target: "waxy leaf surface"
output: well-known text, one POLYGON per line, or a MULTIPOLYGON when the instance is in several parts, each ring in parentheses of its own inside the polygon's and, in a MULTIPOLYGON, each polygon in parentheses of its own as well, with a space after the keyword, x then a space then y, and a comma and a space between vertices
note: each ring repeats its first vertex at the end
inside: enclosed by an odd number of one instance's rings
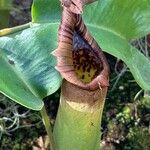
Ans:
POLYGON ((123 1, 117 0, 99 0, 99 1, 87 6, 84 11, 84 19, 88 26, 88 28, 91 33, 99 44, 103 51, 109 53, 122 60, 126 63, 137 82, 142 88, 146 90, 150 90, 150 61, 140 52, 129 43, 130 40, 140 38, 146 34, 150 33, 150 0, 127 0, 123 1))
POLYGON ((60 19, 61 14, 61 10, 60 6, 61 8, 60 1, 58 0, 33 0, 32 9, 32 22, 37 23, 37 22, 40 23, 54 22, 58 22, 60 19))
POLYGON ((43 105, 42 98, 55 92, 60 86, 61 82, 61 78, 58 72, 54 68, 56 62, 55 57, 51 55, 51 51, 57 47, 57 31, 58 25, 50 24, 43 24, 41 25, 37 25, 22 31, 13 35, 5 36, 0 38, 0 67, 1 65, 0 72, 0 80, 1 82, 0 87, 0 91, 15 101, 29 108, 37 110, 41 109, 43 105))

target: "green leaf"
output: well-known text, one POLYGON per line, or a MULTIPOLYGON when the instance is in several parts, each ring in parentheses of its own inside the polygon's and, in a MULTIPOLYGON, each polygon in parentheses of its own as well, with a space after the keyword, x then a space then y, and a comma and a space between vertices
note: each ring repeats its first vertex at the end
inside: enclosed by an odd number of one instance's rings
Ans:
POLYGON ((126 63, 137 82, 143 89, 149 90, 150 88, 150 75, 149 77, 150 71, 150 61, 142 54, 135 48, 131 46, 131 45, 128 41, 133 38, 138 38, 143 36, 148 33, 150 33, 150 25, 149 27, 150 21, 150 1, 148 0, 131 0, 133 1, 128 0, 124 1, 116 0, 110 0, 106 1, 104 0, 100 0, 100 1, 86 7, 84 14, 84 18, 86 21, 88 25, 88 29, 89 29, 91 33, 104 51, 109 53, 121 59, 126 63))
POLYGON ((60 1, 58 0, 33 0, 32 9, 32 22, 40 23, 51 22, 58 22, 60 19, 61 13, 60 9, 61 11, 60 6, 60 1))
POLYGON ((128 40, 135 38, 139 38, 149 33, 150 33, 150 1, 148 0, 126 0, 122 1, 118 0, 98 0, 100 1, 96 2, 92 5, 88 5, 85 10, 84 13, 84 17, 86 18, 87 22, 91 24, 92 25, 97 26, 100 28, 102 28, 120 36, 127 39, 128 40))
POLYGON ((115 57, 119 58, 125 62, 129 68, 137 82, 142 88, 146 90, 150 89, 150 75, 149 77, 150 71, 150 61, 142 54, 137 49, 133 47, 125 40, 112 33, 102 29, 97 29, 90 27, 89 29, 92 31, 93 35, 97 41, 98 41, 100 46, 103 50, 104 51, 115 56, 115 57))
POLYGON ((43 25, 34 26, 22 31, 17 34, 12 35, 3 37, 0 38, 0 50, 1 48, 0 55, 1 55, 0 62, 2 63, 0 71, 0 79, 2 83, 0 87, 0 91, 17 102, 29 108, 36 109, 41 108, 43 104, 42 102, 42 98, 53 93, 60 87, 61 83, 61 78, 59 73, 54 68, 56 61, 55 57, 50 54, 52 50, 54 50, 57 46, 57 36, 58 24, 41 24, 43 25), (28 97, 26 97, 23 89, 26 89, 26 94, 28 94, 28 97), (18 81, 18 87, 16 85, 18 81), (12 73, 12 78, 10 77, 12 73), (12 93, 14 94, 12 98, 12 93), (20 95, 20 98, 17 96, 20 95), (40 99, 40 103, 38 99, 40 99), (37 101, 34 100, 37 99, 37 101), (4 79, 5 76, 5 81, 4 79))
POLYGON ((34 110, 40 110, 43 106, 43 102, 31 92, 28 86, 21 77, 22 76, 18 76, 18 72, 17 74, 14 64, 10 65, 10 63, 13 63, 3 54, 2 53, 1 49, 0 51, 0 67, 1 65, 0 74, 0 89, 1 93, 5 94, 8 97, 22 105, 34 110))

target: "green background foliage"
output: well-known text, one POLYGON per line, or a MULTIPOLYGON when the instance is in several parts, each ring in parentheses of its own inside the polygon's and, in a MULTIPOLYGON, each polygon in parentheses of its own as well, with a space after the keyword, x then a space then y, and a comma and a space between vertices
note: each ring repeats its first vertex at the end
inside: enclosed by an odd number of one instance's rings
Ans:
POLYGON ((9 15, 10 11, 12 8, 12 1, 10 0, 0 0, 0 29, 7 27, 9 24, 9 15))

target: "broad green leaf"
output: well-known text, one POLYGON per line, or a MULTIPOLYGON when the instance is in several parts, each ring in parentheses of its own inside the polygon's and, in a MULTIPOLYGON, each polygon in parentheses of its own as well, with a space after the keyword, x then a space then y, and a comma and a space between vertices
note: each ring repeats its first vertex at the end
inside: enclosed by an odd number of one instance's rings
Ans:
POLYGON ((57 20, 57 23, 60 19, 61 13, 60 9, 61 11, 60 6, 60 1, 58 0, 33 0, 32 9, 32 22, 40 23, 51 22, 56 22, 57 20))
POLYGON ((86 7, 84 14, 84 18, 87 23, 88 27, 89 30, 104 51, 109 53, 121 59, 126 63, 137 82, 143 89, 149 90, 150 88, 150 62, 144 55, 139 52, 136 48, 132 47, 128 41, 133 38, 138 38, 148 33, 150 33, 150 25, 149 27, 150 21, 150 1, 148 0, 131 0, 133 1, 127 0, 123 1, 117 0, 110 0, 106 1, 104 0, 100 0, 100 1, 86 7))
POLYGON ((0 89, 1 93, 5 94, 6 96, 19 103, 22 105, 34 110, 40 110, 43 106, 43 102, 39 98, 34 95, 28 86, 28 85, 20 75, 18 77, 18 73, 16 71, 15 66, 13 63, 13 61, 10 61, 2 52, 2 50, 0 50, 0 67, 1 65, 0 72, 0 89))
MULTIPOLYGON (((1 60, 3 58, 0 58, 1 62, 6 65, 1 65, 0 71, 2 78, 6 73, 11 74, 9 70, 13 70, 13 76, 10 81, 10 76, 7 75, 6 78, 7 84, 3 84, 0 86, 0 90, 8 96, 17 102, 25 106, 30 108, 35 109, 34 107, 38 107, 39 103, 38 101, 34 104, 29 102, 34 98, 29 96, 27 100, 25 96, 23 91, 19 90, 22 86, 29 90, 29 95, 33 94, 35 97, 34 99, 42 98, 55 92, 60 86, 62 80, 59 74, 54 67, 56 62, 55 57, 50 54, 52 50, 54 50, 57 46, 57 36, 58 24, 41 24, 43 25, 34 26, 22 31, 17 34, 12 35, 3 37, 0 38, 0 47, 1 51, 0 55, 5 56, 5 61, 1 60), (17 82, 21 83, 18 85, 18 91, 15 82, 19 81, 17 82), (18 94, 23 96, 18 99, 18 94), (14 97, 11 97, 12 92, 14 93, 14 97), (5 87, 8 86, 9 90, 5 87), (12 91, 15 89, 16 92, 12 91), (11 83, 15 83, 13 84, 11 86, 11 83), (5 73, 2 71, 5 70, 5 73)), ((3 78, 0 79, 3 81, 3 78)))
POLYGON ((150 0, 125 0, 123 1, 119 0, 99 0, 99 1, 87 6, 84 12, 84 17, 86 18, 87 22, 91 24, 93 26, 97 26, 100 28, 102 28, 120 36, 127 39, 128 40, 135 38, 139 38, 149 33, 150 33, 150 0))
POLYGON ((90 31, 92 31, 93 35, 97 41, 98 41, 100 46, 103 50, 104 51, 117 57, 118 58, 122 59, 127 65, 130 69, 130 70, 134 77, 136 81, 143 89, 148 90, 150 89, 150 61, 140 52, 135 48, 133 47, 125 40, 112 33, 102 29, 96 29, 92 27, 89 27, 90 31))

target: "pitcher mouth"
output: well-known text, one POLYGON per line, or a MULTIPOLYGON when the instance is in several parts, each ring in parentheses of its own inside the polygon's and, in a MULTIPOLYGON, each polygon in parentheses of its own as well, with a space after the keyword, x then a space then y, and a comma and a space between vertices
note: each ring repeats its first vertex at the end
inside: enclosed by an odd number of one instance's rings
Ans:
POLYGON ((84 48, 75 49, 68 51, 63 50, 59 51, 60 50, 55 50, 53 53, 53 55, 57 56, 57 66, 54 68, 59 71, 63 78, 64 78, 69 82, 82 88, 82 89, 89 90, 96 90, 96 89, 109 86, 109 81, 108 76, 109 75, 105 74, 103 62, 101 60, 99 50, 95 50, 87 48, 88 47, 82 47, 84 48))
POLYGON ((82 19, 81 15, 78 15, 69 11, 68 9, 64 7, 63 9, 62 18, 58 33, 58 47, 52 54, 57 57, 57 64, 55 68, 59 71, 63 78, 67 80, 69 82, 83 89, 88 90, 95 90, 99 88, 107 87, 109 84, 109 66, 105 57, 101 49, 95 40, 88 31, 82 19), (74 39, 76 33, 80 38, 82 38, 78 41, 83 40, 84 44, 82 45, 75 44, 74 39))
POLYGON ((97 77, 103 69, 103 66, 101 60, 99 59, 96 51, 88 49, 89 48, 82 48, 78 49, 74 49, 72 53, 73 63, 74 70, 79 80, 81 80, 84 84, 88 84, 89 83, 97 77))

